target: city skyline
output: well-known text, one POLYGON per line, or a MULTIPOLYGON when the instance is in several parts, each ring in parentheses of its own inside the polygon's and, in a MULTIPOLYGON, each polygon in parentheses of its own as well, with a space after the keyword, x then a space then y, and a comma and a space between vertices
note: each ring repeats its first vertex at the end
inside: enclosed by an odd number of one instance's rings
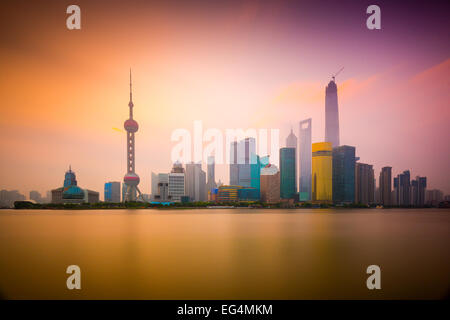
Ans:
MULTIPOLYGON (((337 9, 344 17, 355 18, 354 25, 340 26, 333 18, 320 20, 325 27, 307 19, 297 19, 305 11, 313 16, 322 14, 313 6, 298 8, 292 4, 270 5, 250 1, 240 6, 230 6, 222 13, 213 10, 211 19, 204 16, 196 23, 193 10, 186 12, 184 23, 178 22, 164 29, 164 18, 174 19, 177 14, 158 6, 155 11, 162 14, 162 18, 149 22, 152 13, 146 5, 138 6, 148 17, 138 14, 134 20, 125 19, 132 7, 122 12, 116 7, 104 18, 85 21, 79 34, 71 34, 55 19, 50 19, 34 31, 40 34, 40 42, 21 36, 5 41, 1 51, 3 76, 0 81, 5 103, 10 108, 2 108, 0 147, 7 151, 1 159, 0 189, 17 189, 26 195, 33 189, 43 194, 60 184, 60 177, 70 163, 77 168, 77 174, 87 188, 101 192, 105 181, 120 181, 125 167, 122 121, 126 115, 123 76, 131 63, 134 73, 139 110, 135 111, 142 128, 136 145, 137 171, 141 174, 142 193, 150 193, 150 172, 169 172, 172 165, 170 158, 170 133, 177 128, 191 129, 194 119, 202 119, 205 126, 221 129, 246 127, 281 128, 280 143, 287 136, 291 127, 298 128, 298 122, 307 118, 313 118, 312 143, 324 141, 324 90, 332 75, 344 64, 345 70, 336 77, 339 95, 340 144, 354 146, 361 162, 372 164, 377 180, 382 167, 392 167, 392 178, 409 169, 412 177, 426 175, 428 187, 450 193, 450 177, 447 169, 450 158, 449 148, 442 148, 442 140, 449 134, 448 85, 447 75, 450 65, 448 45, 439 34, 436 39, 426 39, 424 31, 394 22, 400 11, 395 5, 384 4, 383 29, 375 35, 362 27, 356 19, 359 8, 337 9), (108 26, 108 18, 124 16, 113 27, 117 32, 116 38, 95 38, 95 34, 108 26), (73 49, 79 47, 95 51, 104 45, 108 52, 101 51, 105 59, 73 49), (412 42, 411 33, 427 47, 426 51, 411 51, 412 42), (150 26, 159 26, 159 32, 150 32, 147 40, 142 32, 135 34, 131 30, 151 30, 150 26), (214 34, 222 39, 217 48, 210 47, 210 38, 214 34), (289 13, 289 8, 298 15, 295 20, 289 13), (269 30, 268 35, 261 32, 255 35, 255 30, 269 30), (226 110, 219 118, 214 110, 226 110), (333 40, 341 31, 344 37, 333 40), (93 71, 89 78, 85 76, 87 70, 93 71), (354 41, 360 47, 356 55, 354 41), (236 30, 229 26, 238 21, 236 30), (225 23, 230 28, 220 32, 225 23)), ((216 180, 228 181, 227 165, 215 165, 216 180)), ((426 27, 428 32, 447 26, 439 17, 426 27)), ((87 3, 80 6, 98 18, 102 9, 87 3)), ((12 13, 11 27, 26 22, 12 13)), ((411 19, 419 16, 419 11, 412 4, 411 19)), ((47 16, 36 4, 35 12, 47 16)), ((55 4, 53 13, 60 9, 55 4)), ((432 15, 429 10, 422 15, 432 15)))

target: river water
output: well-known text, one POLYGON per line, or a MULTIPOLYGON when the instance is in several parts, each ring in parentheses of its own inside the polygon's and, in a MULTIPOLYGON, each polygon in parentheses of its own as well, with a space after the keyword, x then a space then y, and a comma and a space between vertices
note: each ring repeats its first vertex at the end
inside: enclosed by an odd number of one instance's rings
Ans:
POLYGON ((163 210, 149 209, 142 210, 0 210, 0 297, 12 299, 329 299, 413 299, 445 298, 449 296, 450 280, 450 210, 446 209, 194 209, 163 210), (66 267, 77 264, 81 270, 81 290, 68 290, 66 286, 66 267), (366 284, 368 265, 378 265, 381 269, 381 290, 368 290, 366 284))

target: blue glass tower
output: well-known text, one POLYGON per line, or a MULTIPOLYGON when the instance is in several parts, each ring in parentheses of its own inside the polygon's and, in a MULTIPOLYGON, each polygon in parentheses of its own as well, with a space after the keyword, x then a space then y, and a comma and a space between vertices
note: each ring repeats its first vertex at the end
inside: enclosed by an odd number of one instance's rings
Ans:
POLYGON ((340 203, 353 203, 355 200, 355 147, 345 145, 333 148, 332 157, 332 183, 333 201, 340 203))
POLYGON ((296 163, 295 148, 281 148, 280 151, 280 197, 283 199, 294 199, 296 192, 296 163))

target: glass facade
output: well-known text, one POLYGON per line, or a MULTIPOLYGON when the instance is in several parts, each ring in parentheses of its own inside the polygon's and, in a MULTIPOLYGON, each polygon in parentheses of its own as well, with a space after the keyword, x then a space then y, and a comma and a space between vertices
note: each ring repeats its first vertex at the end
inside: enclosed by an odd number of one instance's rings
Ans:
POLYGON ((295 162, 296 164, 295 148, 281 148, 280 151, 280 197, 283 199, 294 199, 296 192, 296 169, 295 162))
POLYGON ((334 148, 332 154, 332 161, 333 177, 332 181, 333 201, 340 203, 353 203, 355 200, 355 147, 345 145, 334 148))
POLYGON ((330 142, 312 143, 312 200, 318 202, 331 202, 333 197, 332 190, 332 145, 330 142))

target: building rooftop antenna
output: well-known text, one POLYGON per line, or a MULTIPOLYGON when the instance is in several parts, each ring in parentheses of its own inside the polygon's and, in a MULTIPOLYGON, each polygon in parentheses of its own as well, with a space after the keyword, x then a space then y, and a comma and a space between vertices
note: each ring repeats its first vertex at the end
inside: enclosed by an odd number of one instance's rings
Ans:
POLYGON ((335 81, 335 77, 345 68, 343 66, 340 70, 333 75, 332 76, 333 81, 335 81))

